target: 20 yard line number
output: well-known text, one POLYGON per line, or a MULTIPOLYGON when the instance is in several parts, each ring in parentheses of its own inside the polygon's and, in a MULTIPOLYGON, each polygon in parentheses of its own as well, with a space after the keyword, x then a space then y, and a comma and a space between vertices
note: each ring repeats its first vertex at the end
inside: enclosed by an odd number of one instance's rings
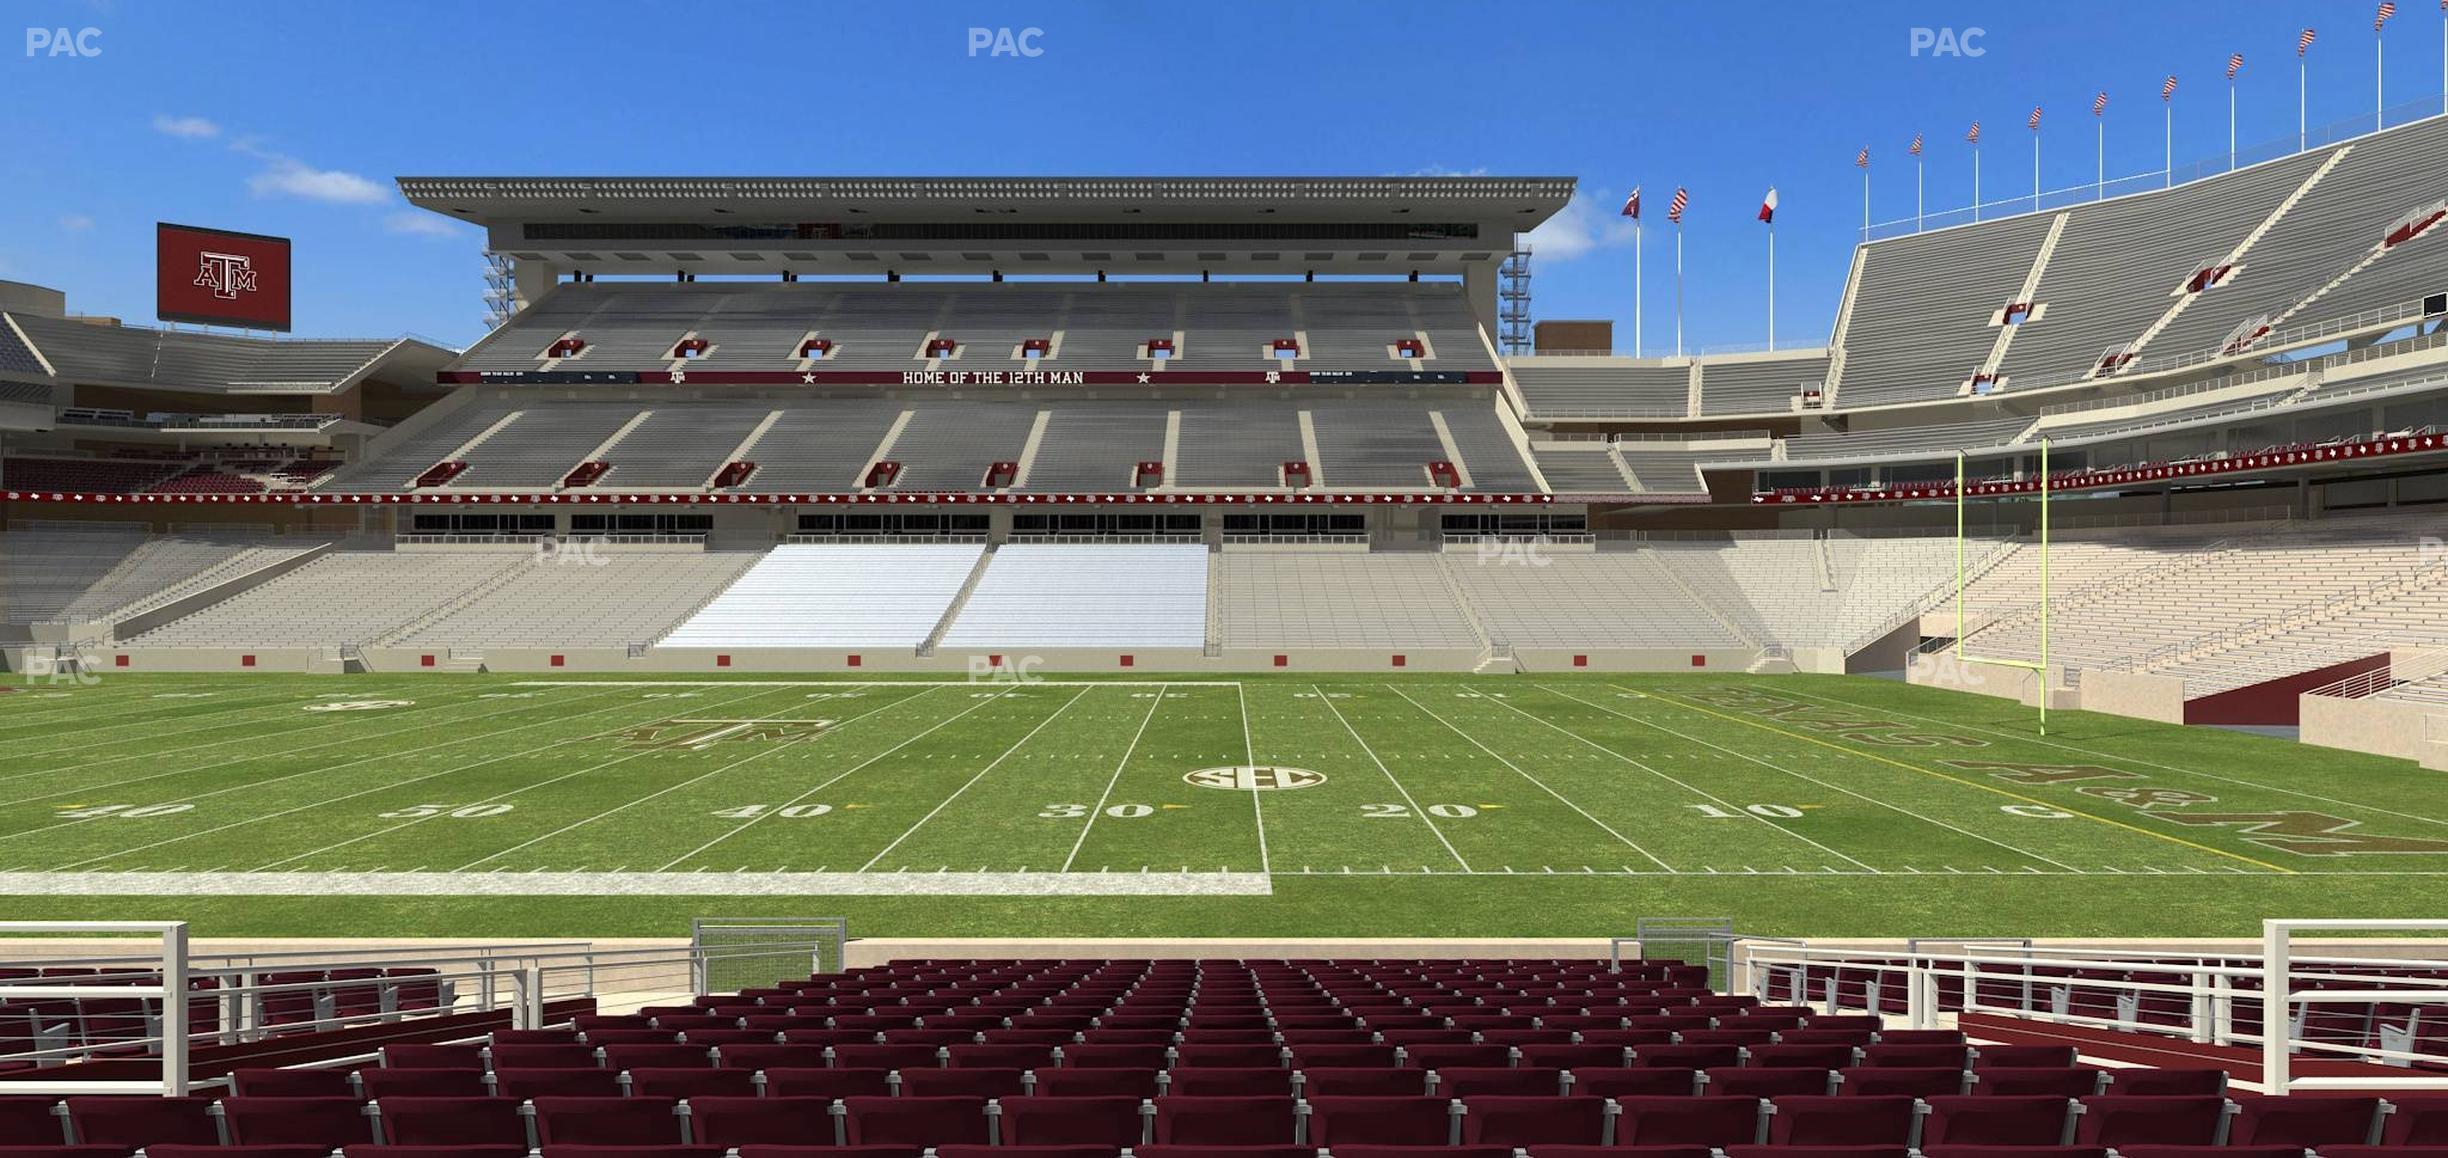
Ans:
POLYGON ((191 803, 166 803, 150 805, 136 805, 114 804, 71 808, 57 812, 57 818, 75 820, 98 819, 144 819, 172 815, 191 811, 195 806, 191 803))
POLYGON ((1762 803, 1746 805, 1737 813, 1715 804, 1702 803, 1686 805, 1704 818, 1717 819, 1739 819, 1743 813, 1766 819, 1801 819, 1804 815, 1804 810, 1790 805, 1762 803))
MULTIPOLYGON (((1444 819, 1465 819, 1480 816, 1481 808, 1463 804, 1434 804, 1425 806, 1421 809, 1429 816, 1444 819)), ((1372 819, 1389 819, 1408 818, 1413 815, 1408 805, 1385 803, 1381 804, 1364 804, 1360 806, 1364 817, 1372 819)))

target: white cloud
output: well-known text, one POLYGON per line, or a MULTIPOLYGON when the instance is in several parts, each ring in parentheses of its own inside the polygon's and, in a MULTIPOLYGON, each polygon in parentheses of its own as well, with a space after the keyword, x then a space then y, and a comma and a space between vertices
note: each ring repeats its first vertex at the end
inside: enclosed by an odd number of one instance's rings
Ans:
POLYGON ((433 213, 414 209, 392 212, 384 220, 384 228, 390 233, 434 238, 459 239, 469 236, 467 229, 458 223, 433 213))
POLYGON ((1598 249, 1631 245, 1634 238, 1634 223, 1618 214, 1611 193, 1586 188, 1579 191, 1564 209, 1526 236, 1538 261, 1573 261, 1598 249))
POLYGON ((176 117, 161 113, 153 118, 152 127, 158 132, 174 137, 186 139, 208 139, 216 137, 222 132, 221 127, 209 119, 193 116, 176 117))
POLYGON ((70 232, 81 232, 90 231, 95 225, 95 220, 90 215, 79 213, 68 213, 58 218, 57 224, 60 229, 70 232))
POLYGON ((358 174, 337 170, 318 169, 294 158, 272 154, 261 154, 268 167, 248 179, 249 189, 259 196, 285 196, 336 204, 380 204, 390 200, 390 190, 381 183, 358 174))

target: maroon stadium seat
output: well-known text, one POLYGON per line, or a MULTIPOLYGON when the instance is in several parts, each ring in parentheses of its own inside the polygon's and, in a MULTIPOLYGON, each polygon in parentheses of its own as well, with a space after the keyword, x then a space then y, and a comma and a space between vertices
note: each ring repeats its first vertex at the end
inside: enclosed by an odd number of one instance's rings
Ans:
POLYGON ((1005 1147, 1100 1145, 1118 1147, 1137 1145, 1144 1138, 1145 1126, 1141 1110, 1146 1100, 1129 1096, 1112 1097, 1036 1097, 1003 1099, 999 1104, 999 1144, 1005 1147))
POLYGON ((683 1136, 675 1099, 662 1098, 539 1097, 531 1102, 538 1141, 543 1145, 572 1144, 604 1146, 680 1144, 683 1136))
POLYGON ((1612 1106, 1602 1099, 1553 1096, 1492 1096, 1464 1098, 1461 1140, 1466 1145, 1498 1144, 1518 1147, 1542 1144, 1569 1145, 1595 1145, 1604 1142, 1612 1106))
POLYGON ((832 1099, 818 1097, 705 1097, 688 1099, 687 1110, 694 1142, 734 1147, 758 1144, 808 1145, 829 1144, 834 1140, 836 1124, 831 1115, 832 1099))
POLYGON ((1156 1100, 1151 1136, 1158 1144, 1208 1147, 1285 1145, 1295 1138, 1296 1104, 1289 1096, 1205 1096, 1174 1093, 1156 1100))

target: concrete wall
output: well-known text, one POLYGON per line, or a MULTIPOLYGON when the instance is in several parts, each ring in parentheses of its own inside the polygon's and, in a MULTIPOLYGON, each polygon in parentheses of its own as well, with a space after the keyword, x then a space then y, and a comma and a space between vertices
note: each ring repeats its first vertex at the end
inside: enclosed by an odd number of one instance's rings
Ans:
MULTIPOLYGON (((633 658, 625 648, 489 648, 461 653, 481 656, 486 671, 527 673, 672 675, 726 672, 856 677, 867 673, 928 673, 965 676, 997 670, 994 653, 947 650, 921 657, 908 645, 863 649, 739 648, 655 648, 633 658)), ((1186 648, 1119 649, 1017 648, 1002 654, 1000 668, 1016 672, 1192 675, 1267 672, 1365 673, 1407 671, 1466 673, 1474 670, 1482 658, 1475 649, 1426 649, 1398 652, 1352 649, 1226 649, 1214 657, 1186 648)), ((149 672, 268 671, 337 672, 342 668, 336 651, 328 649, 125 648, 96 652, 97 671, 149 672)), ((1758 655, 1749 650, 1660 649, 1523 649, 1515 654, 1523 671, 1679 672, 1744 670, 1758 655)), ((371 648, 362 653, 365 670, 389 673, 441 670, 451 665, 453 654, 448 648, 371 648)))
POLYGON ((2417 761, 2424 757, 2426 709, 2411 702, 2367 697, 2355 699, 2299 694, 2298 699, 2300 726, 2299 738, 2303 743, 2417 761))
POLYGON ((2080 694, 2082 709, 2169 724, 2186 723, 2185 687, 2182 679, 2139 673, 2087 669, 2082 676, 2080 694))

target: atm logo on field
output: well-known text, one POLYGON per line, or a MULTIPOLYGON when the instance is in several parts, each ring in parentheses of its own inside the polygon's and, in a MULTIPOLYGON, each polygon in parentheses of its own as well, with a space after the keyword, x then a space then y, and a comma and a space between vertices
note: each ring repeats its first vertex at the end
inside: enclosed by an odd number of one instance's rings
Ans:
POLYGON ((739 742, 785 743, 813 739, 829 730, 836 721, 820 719, 798 720, 741 720, 673 719, 626 729, 616 733, 624 747, 637 749, 701 751, 718 745, 739 742))

